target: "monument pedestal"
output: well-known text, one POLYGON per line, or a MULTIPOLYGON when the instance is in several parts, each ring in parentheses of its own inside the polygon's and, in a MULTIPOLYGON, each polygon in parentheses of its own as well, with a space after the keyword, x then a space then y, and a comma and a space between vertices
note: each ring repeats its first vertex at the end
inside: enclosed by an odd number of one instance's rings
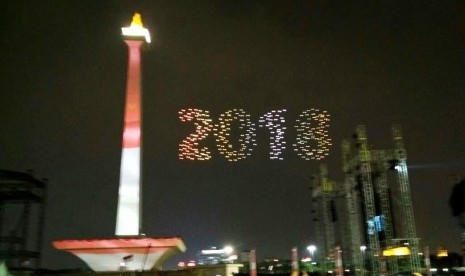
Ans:
POLYGON ((62 240, 54 241, 53 244, 56 249, 67 251, 75 255, 85 262, 92 270, 97 272, 114 271, 138 271, 160 269, 165 260, 175 254, 181 252, 185 252, 186 248, 182 240, 178 237, 157 238, 141 237, 121 237, 123 238, 68 240, 62 240))

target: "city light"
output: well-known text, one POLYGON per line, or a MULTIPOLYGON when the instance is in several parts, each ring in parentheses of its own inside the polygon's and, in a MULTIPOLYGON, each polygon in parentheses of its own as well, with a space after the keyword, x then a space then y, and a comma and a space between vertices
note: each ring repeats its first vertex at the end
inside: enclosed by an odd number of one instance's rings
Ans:
POLYGON ((313 260, 309 257, 303 257, 301 260, 301 262, 309 262, 313 260))
POLYGON ((314 253, 316 250, 317 249, 315 245, 309 245, 307 248, 307 249, 310 253, 312 260, 314 259, 314 253))
POLYGON ((234 248, 231 246, 228 245, 223 248, 219 249, 215 248, 209 249, 201 250, 201 253, 207 255, 221 254, 230 255, 232 252, 233 254, 234 248))
POLYGON ((231 246, 228 245, 223 248, 224 252, 226 255, 230 255, 232 252, 233 254, 234 248, 231 246))
POLYGON ((400 247, 390 248, 389 249, 383 250, 383 256, 387 257, 390 256, 406 256, 411 254, 411 252, 409 248, 404 246, 400 247))
POLYGON ((448 251, 445 249, 438 249, 436 255, 438 257, 447 257, 448 255, 448 251))

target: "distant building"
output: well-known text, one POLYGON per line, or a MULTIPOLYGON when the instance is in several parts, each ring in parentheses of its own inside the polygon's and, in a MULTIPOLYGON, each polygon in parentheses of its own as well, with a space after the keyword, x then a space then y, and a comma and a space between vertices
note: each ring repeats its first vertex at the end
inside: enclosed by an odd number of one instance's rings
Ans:
POLYGON ((188 267, 181 269, 174 270, 170 271, 158 271, 156 275, 163 276, 232 276, 238 274, 240 269, 244 266, 241 264, 220 264, 216 265, 207 265, 188 267))
POLYGON ((462 265, 462 257, 460 254, 448 252, 446 255, 442 254, 438 254, 444 252, 443 251, 438 251, 436 255, 430 255, 431 265, 433 272, 433 273, 438 272, 446 271, 450 271, 451 268, 457 267, 461 267, 462 265))
POLYGON ((229 264, 233 263, 238 259, 237 254, 234 253, 234 248, 227 246, 223 248, 212 247, 208 249, 202 250, 197 254, 197 265, 210 265, 225 264, 229 264))
POLYGON ((44 270, 34 273, 30 271, 18 271, 13 274, 16 276, 35 276, 33 275, 42 276, 135 276, 133 275, 142 276, 232 276, 239 275, 239 271, 242 266, 241 264, 221 264, 219 265, 209 265, 188 267, 172 270, 156 270, 134 271, 129 271, 97 272, 86 270, 77 269, 75 270, 59 270, 55 271, 51 270, 44 270))

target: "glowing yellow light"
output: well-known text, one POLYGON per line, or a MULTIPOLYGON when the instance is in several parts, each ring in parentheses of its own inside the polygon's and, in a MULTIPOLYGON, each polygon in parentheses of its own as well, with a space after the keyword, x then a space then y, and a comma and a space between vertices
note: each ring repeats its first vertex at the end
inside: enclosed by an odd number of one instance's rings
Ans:
POLYGON ((383 251, 383 256, 387 256, 385 257, 392 256, 406 256, 411 254, 411 252, 409 248, 404 246, 403 247, 399 247, 391 248, 384 250, 383 251))
POLYGON ((121 28, 123 36, 128 36, 136 38, 145 38, 146 43, 150 43, 151 41, 150 33, 149 33, 148 29, 147 29, 143 27, 141 15, 139 13, 135 13, 132 19, 132 21, 130 27, 125 27, 121 28))
POLYGON ((142 19, 140 14, 139 13, 135 13, 133 16, 131 24, 131 27, 138 27, 143 28, 142 19))
POLYGON ((448 255, 448 251, 445 249, 438 249, 436 255, 438 257, 447 257, 448 255))

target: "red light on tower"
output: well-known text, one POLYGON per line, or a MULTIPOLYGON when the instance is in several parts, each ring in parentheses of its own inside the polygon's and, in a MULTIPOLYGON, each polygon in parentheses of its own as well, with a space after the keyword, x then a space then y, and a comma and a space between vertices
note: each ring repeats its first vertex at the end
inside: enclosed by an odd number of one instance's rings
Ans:
POLYGON ((130 27, 122 28, 122 34, 129 50, 128 58, 127 81, 122 151, 120 174, 119 197, 117 211, 116 235, 139 235, 141 227, 141 184, 140 180, 141 170, 141 142, 142 138, 141 129, 141 57, 140 48, 144 42, 149 43, 151 41, 148 29, 144 28, 140 14, 135 13, 132 20, 130 27))

